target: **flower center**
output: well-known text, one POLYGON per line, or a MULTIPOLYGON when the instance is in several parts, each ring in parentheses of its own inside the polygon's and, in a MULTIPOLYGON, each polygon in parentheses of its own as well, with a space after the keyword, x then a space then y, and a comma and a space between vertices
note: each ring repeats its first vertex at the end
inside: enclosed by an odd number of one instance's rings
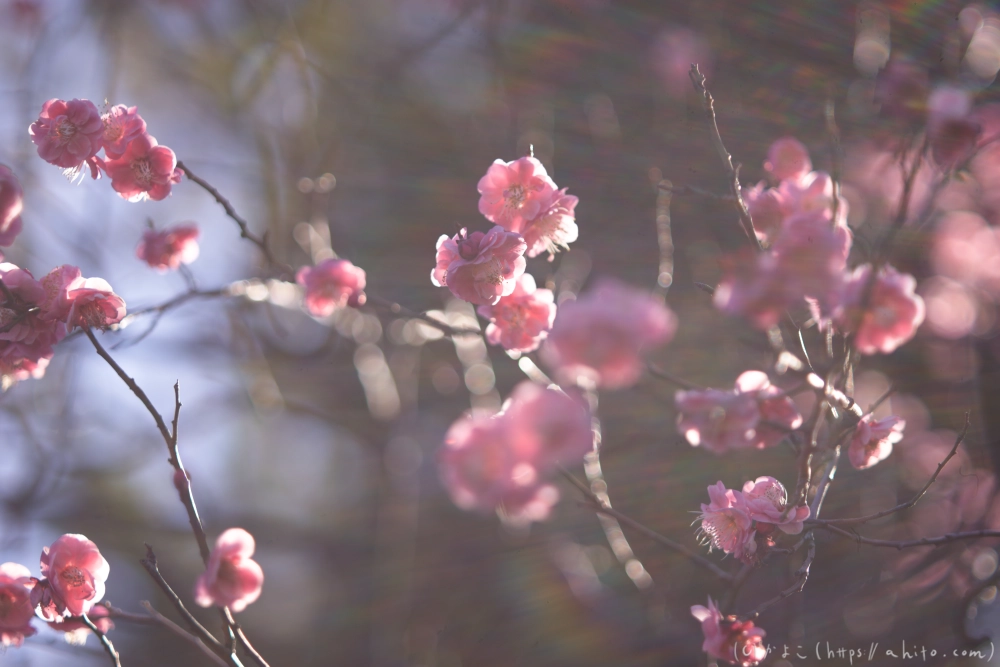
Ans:
POLYGON ((60 572, 60 578, 70 586, 77 587, 84 585, 86 582, 86 578, 81 570, 74 566, 69 566, 60 572))
POLYGON ((522 207, 528 194, 526 188, 520 184, 515 184, 504 190, 503 195, 506 208, 515 210, 522 207))
POLYGON ((106 141, 113 142, 117 141, 124 135, 124 128, 121 122, 109 115, 105 115, 102 120, 104 125, 104 138, 106 141))
POLYGON ((77 131, 77 127, 70 121, 64 117, 57 122, 55 128, 55 132, 59 139, 60 143, 67 143, 74 137, 77 131))
POLYGON ((142 185, 147 186, 150 184, 153 178, 153 171, 148 160, 144 159, 133 161, 131 165, 132 171, 137 182, 142 185))

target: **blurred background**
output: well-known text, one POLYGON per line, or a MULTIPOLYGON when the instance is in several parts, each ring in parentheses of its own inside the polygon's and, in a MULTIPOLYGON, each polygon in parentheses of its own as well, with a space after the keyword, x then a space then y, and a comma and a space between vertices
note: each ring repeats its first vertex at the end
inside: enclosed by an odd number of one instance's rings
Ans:
MULTIPOLYGON (((720 257, 745 243, 729 202, 676 194, 670 206, 674 250, 670 278, 662 280, 656 218, 665 214, 661 179, 724 194, 727 187, 686 72, 697 61, 717 100, 720 130, 748 185, 759 181, 770 141, 792 133, 809 146, 816 169, 832 169, 826 112, 833 107, 843 141, 845 189, 858 252, 864 253, 893 214, 900 181, 888 138, 904 130, 877 113, 874 76, 891 57, 909 57, 934 81, 962 80, 984 104, 996 98, 1000 29, 989 6, 942 0, 684 0, 0 0, 0 162, 11 166, 25 189, 24 231, 6 258, 39 276, 65 262, 108 280, 132 310, 165 302, 188 288, 180 275, 153 273, 134 253, 149 218, 160 227, 195 220, 202 230, 201 256, 190 268, 205 290, 273 274, 208 194, 186 179, 162 202, 127 203, 104 180, 74 185, 38 157, 26 129, 50 97, 137 105, 151 134, 227 197, 284 262, 297 267, 337 253, 367 270, 369 294, 462 323, 472 312, 429 281, 438 235, 484 228, 475 185, 494 159, 512 160, 533 150, 559 185, 579 197, 580 240, 554 261, 529 259, 529 271, 566 298, 599 275, 662 291, 681 321, 677 338, 651 359, 690 381, 727 388, 745 368, 769 369, 774 357, 765 336, 716 312, 695 283, 716 284, 720 257)), ((569 483, 551 521, 520 531, 453 507, 438 480, 435 456, 446 428, 471 405, 494 408, 525 375, 503 352, 474 339, 456 343, 417 323, 371 306, 318 321, 302 312, 295 288, 255 282, 242 298, 195 300, 102 337, 163 414, 172 409, 172 383, 181 382, 180 446, 210 539, 236 525, 253 533, 266 577, 263 595, 238 618, 271 665, 404 667, 705 665, 699 626, 688 610, 725 591, 694 565, 629 530, 611 540, 569 483)), ((37 573, 39 551, 63 533, 83 533, 97 543, 112 566, 105 599, 132 613, 147 599, 165 615, 173 612, 139 565, 145 542, 155 547, 163 574, 186 599, 202 566, 150 415, 81 337, 63 341, 44 379, 21 382, 0 397, 0 561, 19 561, 37 573)), ((915 341, 890 357, 864 360, 857 399, 866 406, 895 382, 896 395, 881 409, 907 418, 907 437, 884 464, 862 472, 842 467, 823 512, 829 517, 873 512, 911 497, 948 450, 968 408, 974 412, 969 437, 926 501, 905 516, 867 527, 866 534, 894 539, 1000 525, 993 470, 1000 446, 984 415, 998 414, 994 292, 936 276, 927 258, 934 242, 933 225, 903 233, 893 262, 918 277, 929 302, 929 320, 915 341)), ((896 553, 822 535, 807 589, 768 610, 759 620, 781 666, 781 647, 922 644, 941 651, 961 645, 959 625, 976 634, 997 629, 990 587, 965 611, 960 599, 997 569, 996 540, 896 553)), ((718 458, 687 445, 674 427, 673 386, 649 377, 632 390, 602 395, 603 471, 615 507, 690 547, 698 545, 691 522, 710 485, 721 479, 731 488, 767 473, 794 487, 794 456, 788 448, 718 458)), ((111 635, 126 665, 205 665, 205 658, 163 629, 120 622, 111 635)), ((48 629, 0 658, 17 667, 107 664, 94 639, 81 649, 48 629)), ((733 606, 744 613, 788 585, 798 562, 776 557, 754 574, 733 606)), ((1000 219, 976 197, 951 206, 973 207, 991 227, 1000 219)))

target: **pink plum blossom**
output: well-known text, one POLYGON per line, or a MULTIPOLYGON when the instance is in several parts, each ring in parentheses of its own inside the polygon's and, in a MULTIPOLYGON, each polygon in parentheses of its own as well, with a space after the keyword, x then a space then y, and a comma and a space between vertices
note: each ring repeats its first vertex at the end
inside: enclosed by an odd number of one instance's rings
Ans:
POLYGON ((119 323, 126 313, 125 301, 114 293, 110 285, 101 278, 78 278, 68 287, 67 298, 71 303, 68 319, 69 328, 80 327, 106 329, 113 324, 119 323))
POLYGON ((85 163, 90 163, 92 176, 97 177, 94 157, 102 146, 104 127, 98 108, 88 100, 73 99, 68 102, 58 99, 51 99, 44 104, 38 120, 31 124, 29 132, 40 156, 43 160, 72 172, 78 172, 85 163))
POLYGON ((315 317, 327 317, 338 308, 363 305, 367 299, 364 290, 366 283, 366 272, 345 259, 327 259, 312 267, 301 267, 296 276, 297 283, 304 288, 304 297, 306 308, 315 317))
POLYGON ((41 282, 35 280, 30 272, 8 263, 0 263, 0 279, 7 291, 0 295, 0 378, 5 384, 43 375, 49 359, 54 355, 54 345, 65 337, 67 331, 64 319, 68 310, 62 311, 56 276, 66 267, 55 270, 41 282))
POLYGON ((105 170, 112 180, 112 187, 123 198, 133 202, 149 199, 157 201, 164 199, 170 194, 172 184, 180 182, 181 172, 177 167, 177 160, 173 151, 165 146, 160 146, 152 135, 144 133, 132 140, 120 157, 108 159, 105 163, 105 170))
POLYGON ((760 371, 746 371, 737 378, 734 389, 738 393, 751 395, 756 401, 761 420, 756 426, 755 433, 751 440, 751 446, 758 449, 774 446, 784 439, 788 431, 796 429, 802 425, 803 419, 791 398, 783 394, 781 390, 771 384, 766 374, 760 371))
POLYGON ((759 240, 763 243, 769 242, 779 231, 786 214, 785 195, 777 188, 766 188, 766 183, 762 181, 755 186, 748 188, 742 188, 742 195, 753 220, 755 231, 759 240))
POLYGON ((575 208, 579 201, 577 197, 566 194, 565 188, 554 193, 549 201, 542 206, 538 215, 526 222, 522 232, 528 247, 526 257, 535 257, 547 251, 551 259, 560 249, 568 249, 568 245, 578 239, 578 229, 575 219, 575 208))
POLYGON ((32 578, 29 569, 17 563, 8 562, 0 565, 0 646, 6 647, 10 646, 19 647, 25 638, 33 635, 37 632, 31 625, 31 621, 34 617, 34 606, 31 602, 30 593, 32 578))
POLYGON ((10 168, 0 163, 0 246, 11 246, 22 228, 22 221, 20 216, 23 208, 23 192, 20 184, 10 168))
POLYGON ((749 481, 744 484, 742 492, 750 518, 757 522, 758 532, 762 528, 761 523, 776 526, 787 534, 800 534, 803 529, 803 522, 810 516, 810 507, 803 505, 793 508, 789 508, 786 488, 775 478, 768 476, 762 476, 753 481, 749 481))
POLYGON ((137 112, 137 108, 123 105, 116 105, 107 110, 101 117, 103 125, 102 144, 106 158, 111 159, 121 158, 125 153, 130 142, 146 133, 146 123, 137 112))
POLYGON ((478 305, 495 305, 503 297, 512 294, 518 277, 525 272, 526 262, 523 256, 527 246, 521 234, 507 231, 497 224, 488 232, 474 232, 470 234, 463 228, 455 237, 441 236, 437 243, 436 267, 431 274, 432 283, 437 286, 447 286, 456 297, 478 305))
POLYGON ((199 256, 198 236, 200 232, 195 224, 185 224, 161 230, 150 229, 145 232, 136 250, 136 256, 145 262, 151 267, 161 272, 178 269, 181 264, 190 264, 199 256))
MULTIPOLYGON (((64 534, 49 547, 43 548, 40 563, 42 576, 47 579, 47 594, 58 613, 70 616, 78 616, 88 613, 94 605, 104 597, 105 583, 109 574, 109 564, 100 553, 95 543, 78 534, 64 534)), ((34 603, 37 597, 33 589, 32 594, 34 603)))
POLYGON ((632 385, 640 378, 644 365, 641 355, 646 351, 670 341, 676 330, 676 317, 668 307, 645 292, 614 280, 604 279, 586 294, 575 300, 561 304, 551 331, 541 350, 543 361, 554 369, 561 381, 572 383, 581 381, 608 389, 621 389, 632 385))
POLYGON ((228 607, 234 612, 241 612, 250 604, 257 600, 261 592, 264 577, 263 572, 258 563, 251 559, 255 549, 255 541, 251 534, 240 528, 230 528, 220 535, 210 555, 205 572, 200 575, 195 585, 194 596, 197 604, 203 607, 214 605, 222 607, 228 607))
POLYGON ((537 349, 552 327, 556 314, 553 292, 547 289, 536 289, 534 278, 530 274, 524 273, 517 279, 514 290, 510 295, 502 297, 495 305, 483 305, 478 307, 477 312, 483 317, 489 320, 485 333, 490 344, 502 346, 506 350, 524 353, 537 349))
POLYGON ((479 203, 479 211, 489 220, 511 232, 521 233, 526 223, 540 214, 543 205, 550 201, 556 189, 556 185, 548 175, 542 163, 534 157, 523 157, 511 162, 496 160, 479 182, 477 188, 481 196, 479 203))
POLYGON ((925 310, 923 299, 914 292, 916 283, 912 275, 898 273, 892 266, 886 265, 876 275, 867 304, 864 304, 866 291, 871 280, 872 265, 866 264, 856 268, 845 284, 842 299, 842 306, 835 316, 834 321, 842 332, 855 334, 854 343, 857 350, 863 354, 869 355, 877 353, 888 354, 911 339, 924 318, 925 310), (862 313, 862 305, 867 306, 862 313))
MULTIPOLYGON (((82 620, 75 620, 70 617, 59 622, 47 621, 48 626, 58 632, 63 632, 67 643, 77 646, 85 646, 87 638, 93 633, 82 620)), ((91 621, 102 633, 106 634, 115 627, 107 608, 102 605, 95 605, 90 610, 87 615, 91 621)))
POLYGON ((852 465, 857 469, 864 469, 869 468, 886 459, 891 453, 894 445, 902 440, 906 422, 898 417, 890 416, 876 421, 871 413, 864 416, 858 424, 852 437, 848 450, 848 455, 852 465))
POLYGON ((570 465, 579 463, 587 453, 593 451, 593 436, 590 411, 583 399, 530 381, 524 381, 515 387, 508 400, 503 416, 509 423, 510 445, 519 461, 527 461, 542 474, 556 470, 560 465, 570 465))
POLYGON ((767 635, 763 629, 755 627, 753 621, 740 621, 734 616, 723 617, 713 600, 708 598, 708 607, 697 605, 691 606, 691 613, 701 623, 704 639, 702 650, 712 657, 742 667, 754 667, 767 657, 767 648, 763 643, 763 638, 767 635))
POLYGON ((716 548, 745 562, 751 562, 757 547, 753 522, 750 516, 748 507, 742 493, 729 489, 720 481, 708 488, 710 504, 701 504, 700 531, 708 541, 710 549, 716 548))
POLYGON ((748 448, 756 435, 756 429, 760 419, 760 413, 757 401, 750 395, 713 389, 678 391, 675 396, 675 405, 678 412, 678 429, 692 446, 701 446, 718 455, 731 450, 748 448))
POLYGON ((767 159, 764 164, 764 168, 778 181, 790 180, 796 181, 802 178, 812 171, 812 164, 806 147, 799 141, 793 137, 787 136, 773 142, 768 151, 767 159))

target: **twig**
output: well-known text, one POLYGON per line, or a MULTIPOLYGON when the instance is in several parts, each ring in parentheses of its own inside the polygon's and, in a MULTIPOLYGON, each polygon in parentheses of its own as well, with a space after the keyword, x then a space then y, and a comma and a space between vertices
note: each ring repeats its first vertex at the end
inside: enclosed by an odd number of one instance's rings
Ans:
POLYGON ((666 380, 687 390, 704 390, 704 387, 674 375, 652 364, 647 364, 647 369, 650 374, 655 377, 666 380))
POLYGON ((659 190, 669 192, 676 195, 684 195, 691 194, 715 200, 726 201, 733 201, 734 197, 730 194, 720 194, 714 193, 708 190, 685 184, 679 185, 674 185, 669 180, 665 180, 657 185, 659 190))
POLYGON ((483 333, 478 329, 453 327, 427 314, 414 311, 396 302, 367 293, 367 303, 390 313, 408 317, 418 319, 441 331, 448 336, 480 335, 483 333))
POLYGON ((899 550, 906 548, 918 546, 936 546, 962 540, 970 539, 1000 537, 1000 530, 988 529, 983 529, 972 531, 946 534, 938 536, 896 541, 867 538, 858 534, 845 530, 835 525, 816 523, 814 526, 834 533, 862 544, 873 546, 895 548, 899 550))
POLYGON ((965 413, 965 424, 948 454, 939 464, 937 468, 923 488, 911 499, 892 508, 861 517, 837 519, 807 519, 806 524, 821 524, 842 526, 857 525, 869 522, 913 507, 926 493, 938 477, 945 466, 956 453, 966 435, 970 425, 970 411, 965 413))
POLYGON ((705 84, 706 80, 705 76, 701 73, 697 64, 692 64, 690 69, 689 76, 696 91, 702 98, 702 105, 708 121, 712 141, 727 173, 731 193, 742 225, 746 234, 754 244, 758 252, 763 250, 745 201, 743 200, 739 177, 740 164, 733 162, 732 157, 724 145, 718 128, 714 105, 714 99, 705 84))
POLYGON ((86 613, 79 615, 79 619, 96 635, 115 666, 116 667, 121 667, 121 663, 119 655, 110 639, 94 624, 86 613))
POLYGON ((765 610, 783 600, 797 593, 802 592, 808 580, 812 563, 815 560, 816 550, 815 540, 811 534, 806 537, 808 545, 807 555, 801 566, 795 572, 795 581, 788 587, 783 590, 776 596, 760 604, 753 610, 743 617, 749 621, 755 619, 765 610))
POLYGON ((227 667, 227 663, 217 655, 197 637, 182 628, 168 618, 159 613, 152 605, 149 601, 142 601, 141 605, 148 611, 151 616, 150 620, 154 620, 175 634, 196 647, 215 664, 227 667))
POLYGON ((841 451, 840 445, 837 445, 834 449, 831 457, 827 464, 822 477, 819 481, 817 488, 810 507, 810 516, 814 517, 818 516, 827 491, 835 476, 841 451))
POLYGON ((213 196, 218 203, 222 205, 227 215, 236 222, 239 227, 241 237, 250 241, 258 246, 270 266, 276 267, 284 274, 291 275, 292 271, 291 267, 275 259, 269 246, 266 233, 261 237, 254 235, 250 230, 247 221, 238 214, 229 200, 225 197, 213 186, 203 179, 195 175, 182 161, 177 161, 177 168, 181 169, 189 179, 197 184, 213 196))
POLYGON ((649 528, 643 524, 601 502, 599 498, 582 482, 573 475, 563 469, 562 474, 583 493, 589 505, 593 507, 596 512, 609 516, 635 529, 660 544, 685 556, 700 566, 708 570, 721 579, 731 584, 734 579, 732 575, 726 572, 710 561, 681 544, 676 542, 649 528))

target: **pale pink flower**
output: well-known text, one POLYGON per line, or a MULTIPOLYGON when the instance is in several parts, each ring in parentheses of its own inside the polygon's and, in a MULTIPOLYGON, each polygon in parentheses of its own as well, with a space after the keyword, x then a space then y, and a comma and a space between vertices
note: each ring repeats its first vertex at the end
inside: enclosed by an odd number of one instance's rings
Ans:
POLYGON ((700 34, 688 28, 677 26, 669 26, 661 32, 654 42, 650 54, 652 68, 663 84, 668 95, 682 98, 693 91, 689 74, 692 63, 698 63, 702 73, 711 78, 713 55, 711 47, 700 34))
POLYGON ((11 295, 10 299, 4 294, 0 294, 0 378, 5 382, 25 380, 30 377, 40 378, 54 353, 54 346, 67 334, 61 311, 50 303, 47 285, 34 280, 30 272, 7 262, 0 266, 0 279, 11 295))
POLYGON ((0 163, 0 246, 11 246, 22 228, 22 221, 20 216, 23 208, 23 192, 20 184, 10 168, 0 163))
POLYGON ((770 242, 778 232, 787 213, 786 208, 785 195, 778 188, 768 188, 763 180, 755 186, 742 188, 742 195, 753 221, 756 234, 761 243, 770 242))
POLYGON ((437 243, 436 267, 431 274, 432 283, 437 286, 447 286, 456 297, 480 305, 495 305, 502 297, 510 295, 514 291, 517 278, 524 273, 526 262, 523 255, 527 247, 521 234, 506 231, 503 227, 497 225, 487 232, 474 232, 470 234, 464 228, 454 237, 441 236, 437 243))
POLYGON ((951 167, 971 155, 982 127, 970 113, 972 105, 971 95, 965 90, 948 86, 936 88, 929 96, 928 105, 927 135, 935 162, 942 167, 951 167))
POLYGON ((810 507, 803 505, 793 508, 789 508, 787 494, 784 486, 775 478, 768 476, 762 476, 753 481, 746 482, 743 487, 742 494, 746 504, 749 516, 758 523, 757 528, 761 529, 760 523, 776 526, 788 534, 800 534, 803 529, 803 522, 810 516, 810 507))
POLYGON ((71 303, 67 324, 70 328, 79 327, 106 329, 113 324, 119 323, 126 313, 125 301, 114 293, 110 285, 102 278, 78 278, 68 287, 67 298, 71 303))
POLYGON ((503 297, 494 305, 481 305, 476 311, 490 322, 485 331, 487 340, 494 345, 499 345, 507 350, 525 353, 537 349, 552 327, 556 314, 553 292, 547 289, 536 289, 534 278, 530 274, 524 273, 519 277, 511 294, 503 297))
POLYGON ((924 318, 925 310, 923 299, 914 292, 916 283, 912 275, 899 273, 891 266, 887 265, 880 270, 874 281, 866 309, 861 311, 871 277, 872 265, 866 264, 856 268, 845 284, 842 299, 842 305, 833 319, 843 333, 854 333, 854 343, 857 350, 863 354, 889 354, 912 338, 924 318))
MULTIPOLYGON (((786 218, 790 218, 798 214, 814 214, 821 213, 828 226, 832 216, 834 197, 834 186, 832 177, 827 172, 810 172, 799 179, 782 181, 777 188, 781 195, 786 218)), ((841 196, 838 201, 836 226, 847 227, 848 202, 841 196)), ((807 218, 820 219, 816 216, 803 215, 807 218)))
POLYGON ((367 299, 364 290, 366 283, 366 272, 345 259, 327 259, 312 267, 302 267, 296 274, 296 282, 304 288, 304 299, 307 310, 316 317, 327 317, 338 308, 363 305, 367 299))
POLYGON ((756 426, 754 435, 751 439, 751 446, 758 449, 774 446, 786 437, 788 431, 796 429, 802 425, 803 419, 791 398, 783 394, 781 390, 771 384, 766 374, 760 371, 746 371, 737 378, 735 385, 735 392, 751 395, 756 401, 761 421, 756 426))
POLYGON ((692 446, 702 446, 714 453, 719 454, 732 450, 749 448, 755 437, 760 415, 758 404, 753 396, 714 389, 676 391, 675 404, 678 414, 678 429, 692 446))
POLYGON ((62 265, 52 270, 39 281, 43 291, 43 296, 37 304, 43 317, 52 320, 57 320, 65 322, 68 318, 72 303, 68 297, 69 289, 81 279, 81 273, 78 267, 70 265, 62 265))
POLYGON ((575 396, 528 381, 524 381, 515 387, 509 398, 502 416, 508 423, 508 435, 511 448, 517 460, 529 462, 541 475, 557 469, 561 465, 570 465, 579 463, 585 455, 593 450, 593 436, 590 411, 581 397, 575 396))
POLYGON ((34 635, 36 631, 31 625, 31 621, 34 617, 34 607, 30 598, 30 589, 33 584, 30 572, 25 566, 16 563, 8 562, 0 565, 0 646, 6 647, 11 646, 18 647, 22 645, 24 638, 34 635))
POLYGON ((96 106, 88 100, 73 99, 68 102, 58 99, 51 99, 44 104, 38 120, 31 124, 29 132, 40 156, 43 160, 72 172, 78 172, 85 163, 90 163, 92 176, 97 177, 93 159, 101 148, 104 128, 100 113, 96 106))
POLYGON ((199 233, 197 226, 193 224, 181 225, 161 230, 150 229, 145 232, 136 250, 136 256, 145 262, 151 267, 161 272, 178 269, 181 264, 190 264, 198 257, 199 253, 198 239, 199 233))
POLYGON ((510 421, 501 416, 470 415, 462 417, 452 424, 445 436, 443 448, 438 453, 439 471, 444 485, 455 505, 464 510, 492 511, 509 495, 521 489, 536 488, 539 476, 537 469, 527 461, 519 461, 511 444, 510 421))
POLYGON ((756 549, 755 532, 752 520, 745 500, 740 492, 729 489, 720 481, 708 488, 710 504, 701 504, 700 531, 708 541, 709 547, 719 549, 745 562, 751 562, 756 549))
POLYGON ((742 667, 754 667, 767 657, 767 649, 762 640, 767 635, 763 629, 755 627, 752 621, 740 621, 734 616, 723 617, 713 600, 708 598, 708 607, 697 605, 691 606, 691 613, 701 623, 704 639, 702 650, 712 657, 742 667))
MULTIPOLYGON (((70 617, 59 622, 47 621, 48 626, 58 632, 63 632, 65 641, 71 645, 85 646, 87 638, 93 633, 82 620, 75 620, 70 617)), ((107 608, 102 605, 94 605, 86 615, 102 633, 106 634, 115 627, 107 608)))
POLYGON ((122 157, 131 141, 146 133, 146 123, 137 112, 137 108, 123 105, 116 105, 107 110, 101 117, 103 125, 102 144, 106 158, 113 159, 122 157))
POLYGON ((615 280, 604 279, 586 294, 575 300, 561 304, 551 331, 541 350, 542 357, 546 364, 554 368, 561 381, 572 383, 582 380, 607 389, 618 389, 630 386, 638 380, 644 367, 642 353, 670 341, 676 330, 676 317, 668 307, 645 292, 615 280))
POLYGON ((848 455, 852 465, 858 469, 865 469, 873 466, 888 457, 892 453, 893 445, 903 440, 903 432, 906 422, 898 417, 891 416, 875 421, 873 414, 867 414, 859 422, 852 437, 848 451, 848 455))
POLYGON ((107 160, 104 165, 105 170, 112 181, 112 187, 123 198, 133 202, 148 199, 159 201, 170 195, 172 184, 180 182, 181 172, 177 167, 177 160, 173 151, 167 147, 158 145, 156 139, 145 132, 132 140, 120 157, 107 160))
POLYGON ((723 257, 720 262, 723 270, 723 277, 716 287, 713 297, 714 306, 726 314, 745 318, 757 329, 766 330, 778 323, 795 300, 789 290, 789 286, 773 252, 767 251, 757 254, 746 251, 741 251, 729 257, 723 257))
POLYGON ((548 175, 542 163, 533 157, 523 157, 508 163, 498 159, 489 168, 486 174, 480 179, 477 188, 481 196, 479 203, 479 211, 489 220, 509 231, 519 233, 523 231, 525 223, 539 215, 542 211, 541 207, 549 201, 556 189, 556 185, 548 175))
POLYGON ((953 278, 970 286, 981 288, 993 294, 1000 294, 1000 229, 992 226, 979 214, 971 211, 948 211, 936 225, 931 255, 932 265, 936 272, 953 278))
POLYGON ((827 308, 831 308, 835 302, 844 278, 844 272, 852 243, 852 233, 846 225, 832 225, 830 209, 825 208, 804 210, 791 216, 784 221, 782 229, 772 245, 777 272, 785 282, 789 305, 800 303, 803 297, 811 297, 827 308))
POLYGON ((255 539, 246 531, 240 528, 230 528, 220 535, 210 555, 205 572, 200 575, 195 585, 194 594, 196 603, 204 608, 213 605, 230 608, 235 613, 243 611, 247 606, 257 600, 261 592, 264 577, 263 572, 258 563, 251 559, 255 549, 255 539))
POLYGON ((59 538, 49 547, 43 548, 40 563, 42 576, 46 578, 52 602, 59 613, 71 616, 78 616, 89 612, 93 605, 103 598, 105 591, 105 583, 109 574, 109 564, 100 553, 95 543, 78 534, 65 534, 59 538))
POLYGON ((790 180, 796 181, 804 177, 812 171, 812 164, 806 147, 799 141, 793 137, 787 136, 773 142, 770 146, 764 168, 778 181, 790 180))
POLYGON ((578 239, 578 227, 575 221, 575 208, 579 201, 577 197, 566 194, 565 188, 553 193, 549 201, 542 206, 538 215, 525 223, 522 232, 528 247, 526 257, 535 257, 544 252, 549 252, 550 259, 561 249, 568 249, 568 245, 578 239))
POLYGON ((560 498, 559 490, 551 484, 539 484, 534 486, 521 487, 507 493, 496 508, 499 516, 505 524, 516 527, 522 527, 534 522, 546 521, 550 516, 553 508, 560 498))

